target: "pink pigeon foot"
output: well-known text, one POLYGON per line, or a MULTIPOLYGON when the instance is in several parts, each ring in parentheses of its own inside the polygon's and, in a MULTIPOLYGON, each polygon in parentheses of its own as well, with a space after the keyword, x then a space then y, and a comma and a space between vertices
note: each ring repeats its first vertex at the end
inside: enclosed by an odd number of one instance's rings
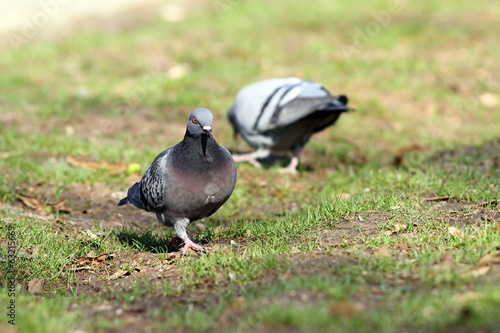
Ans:
POLYGON ((287 167, 283 168, 280 169, 280 172, 283 173, 288 173, 295 174, 299 171, 297 171, 297 167, 299 163, 299 159, 297 156, 293 156, 291 159, 290 163, 287 167))
POLYGON ((252 153, 238 154, 232 155, 233 158, 235 162, 248 162, 255 166, 260 168, 262 166, 261 165, 257 160, 255 152, 250 152, 252 153))
POLYGON ((195 251, 203 251, 206 249, 201 246, 195 243, 189 239, 187 235, 186 235, 184 239, 184 246, 182 247, 181 252, 183 253, 190 248, 194 250, 195 251))

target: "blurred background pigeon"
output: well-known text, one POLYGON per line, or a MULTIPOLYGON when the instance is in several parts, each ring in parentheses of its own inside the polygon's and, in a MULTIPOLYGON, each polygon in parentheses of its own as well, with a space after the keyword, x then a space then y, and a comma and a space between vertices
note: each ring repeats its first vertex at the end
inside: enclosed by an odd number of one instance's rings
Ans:
POLYGON ((237 173, 234 161, 228 150, 217 143, 212 134, 213 115, 208 109, 198 108, 191 112, 184 138, 181 142, 158 155, 140 181, 129 188, 127 197, 121 200, 118 205, 132 204, 138 208, 156 213, 158 220, 165 225, 174 227, 176 236, 169 244, 179 240, 184 243, 183 252, 190 248, 196 250, 204 249, 189 239, 186 230, 189 223, 212 215, 225 203, 232 193, 236 183, 237 173))
POLYGON ((292 77, 288 78, 275 78, 257 82, 243 88, 239 91, 233 104, 229 110, 228 117, 234 129, 235 135, 240 134, 250 146, 256 149, 254 152, 232 156, 236 162, 246 161, 260 167, 258 160, 266 158, 273 152, 284 152, 289 150, 293 153, 289 166, 281 170, 285 172, 296 172, 301 151, 310 138, 312 134, 318 132, 335 123, 342 112, 355 109, 347 106, 348 100, 345 95, 333 96, 320 84, 292 77))

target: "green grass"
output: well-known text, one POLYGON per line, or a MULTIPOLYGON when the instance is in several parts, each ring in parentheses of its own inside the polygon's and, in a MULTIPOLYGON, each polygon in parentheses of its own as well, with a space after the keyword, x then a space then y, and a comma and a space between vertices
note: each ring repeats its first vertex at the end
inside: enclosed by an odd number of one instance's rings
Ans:
MULTIPOLYGON (((497 105, 485 104, 486 95, 500 96, 497 34, 498 5, 484 1, 401 2, 401 9, 387 14, 392 2, 378 1, 355 5, 329 1, 303 2, 223 1, 213 4, 201 2, 188 9, 186 20, 173 24, 153 17, 110 31, 98 27, 56 40, 33 39, 19 51, 7 49, 0 55, 0 134, 0 265, 0 304, 8 304, 8 226, 14 226, 16 241, 16 327, 19 332, 102 332, 127 331, 230 332, 280 331, 315 332, 494 332, 499 328, 500 278, 498 263, 481 270, 477 263, 485 254, 498 252, 500 211, 500 115, 497 105), (313 137, 305 149, 299 175, 281 175, 275 165, 263 170, 240 164, 237 186, 229 201, 203 225, 190 226, 193 239, 209 248, 207 253, 182 256, 166 245, 173 232, 156 222, 154 217, 130 207, 116 207, 116 201, 141 174, 87 169, 68 163, 68 157, 86 158, 98 162, 140 164, 143 172, 158 153, 181 140, 187 116, 194 107, 209 107, 215 114, 214 132, 218 142, 233 150, 249 149, 241 140, 235 140, 225 114, 239 88, 260 79, 293 75, 321 82, 334 93, 346 93, 357 111, 342 116, 337 125, 313 137), (34 209, 24 207, 18 195, 31 196, 39 201, 34 209), (182 63, 185 75, 173 79, 168 70, 182 63), (400 165, 393 165, 398 154, 416 144, 420 147, 403 153, 400 165), (81 259, 108 254, 103 262, 81 259), (37 278, 44 282, 41 289, 32 289, 37 278), (425 201, 433 197, 449 197, 443 201, 425 201), (64 200, 63 207, 50 206, 57 200, 64 200), (457 228, 463 235, 451 232, 449 227, 457 228)), ((8 324, 5 316, 0 323, 0 331, 8 324)))

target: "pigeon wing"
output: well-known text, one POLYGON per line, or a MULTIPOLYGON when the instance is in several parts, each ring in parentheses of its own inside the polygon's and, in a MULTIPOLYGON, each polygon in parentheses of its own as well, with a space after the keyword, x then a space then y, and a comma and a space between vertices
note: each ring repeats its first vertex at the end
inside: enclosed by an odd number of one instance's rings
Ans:
MULTIPOLYGON (((352 109, 342 102, 340 97, 338 98, 334 96, 328 96, 324 97, 300 97, 293 100, 284 105, 281 109, 277 109, 271 119, 269 130, 276 130, 287 126, 307 117, 315 112, 327 112, 331 111, 344 112, 352 109)), ((345 99, 345 96, 341 97, 345 99)))
MULTIPOLYGON (((159 155, 155 159, 140 181, 137 191, 139 194, 139 200, 143 207, 140 207, 132 201, 134 205, 147 211, 151 211, 156 212, 160 211, 164 208, 166 199, 165 196, 168 171, 168 164, 167 162, 172 152, 172 148, 164 151, 159 155)), ((129 199, 134 199, 134 197, 131 198, 129 189, 129 199)))

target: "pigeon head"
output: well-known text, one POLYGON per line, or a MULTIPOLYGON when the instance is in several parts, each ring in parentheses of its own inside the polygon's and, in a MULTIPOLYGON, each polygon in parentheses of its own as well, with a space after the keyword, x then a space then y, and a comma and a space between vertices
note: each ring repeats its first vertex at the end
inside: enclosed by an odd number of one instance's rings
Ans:
POLYGON ((211 136, 212 130, 213 116, 210 110, 203 108, 198 108, 193 110, 189 118, 187 129, 187 133, 192 136, 211 136))

